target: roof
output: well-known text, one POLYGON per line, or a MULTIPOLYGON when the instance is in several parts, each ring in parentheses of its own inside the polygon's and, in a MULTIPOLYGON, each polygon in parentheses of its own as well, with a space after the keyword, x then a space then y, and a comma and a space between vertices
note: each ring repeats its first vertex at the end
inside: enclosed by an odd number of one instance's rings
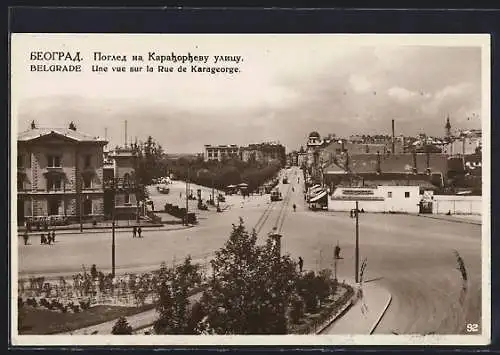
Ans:
POLYGON ((328 165, 324 171, 325 174, 340 174, 345 173, 345 169, 338 165, 334 163, 333 163, 329 165, 328 165))
POLYGON ((310 133, 309 136, 309 137, 313 137, 320 138, 320 134, 316 131, 314 131, 310 133))
POLYGON ((37 139, 41 137, 53 135, 66 137, 71 140, 78 142, 90 142, 107 144, 107 141, 101 138, 93 136, 77 131, 66 128, 34 128, 36 129, 31 129, 18 133, 18 142, 28 142, 37 139))
MULTIPOLYGON (((398 173, 411 172, 414 167, 414 159, 412 154, 392 154, 388 155, 380 154, 380 169, 382 173, 398 173)), ((356 173, 360 173, 377 172, 377 154, 360 154, 349 156, 350 161, 349 166, 352 171, 356 173)), ((438 172, 446 175, 448 168, 448 157, 443 154, 439 154, 429 153, 429 167, 432 172, 438 172)), ((418 172, 424 172, 427 168, 427 154, 416 154, 416 164, 418 172)))

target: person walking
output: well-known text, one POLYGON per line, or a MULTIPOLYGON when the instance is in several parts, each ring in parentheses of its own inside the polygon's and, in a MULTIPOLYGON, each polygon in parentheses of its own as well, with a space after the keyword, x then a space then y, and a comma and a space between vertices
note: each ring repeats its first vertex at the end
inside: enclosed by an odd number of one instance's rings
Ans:
POLYGON ((304 262, 302 258, 303 257, 299 257, 299 261, 298 263, 300 272, 302 273, 303 269, 303 262, 304 262))
POLYGON ((41 245, 46 244, 46 241, 44 233, 41 233, 40 238, 40 243, 41 245))
POLYGON ((136 238, 137 234, 137 228, 135 225, 133 228, 132 235, 133 233, 133 238, 136 238))
POLYGON ((293 204, 293 209, 295 213, 296 211, 296 204, 293 204))
POLYGON ((24 245, 28 245, 29 236, 27 230, 25 230, 23 234, 24 244, 24 245))
POLYGON ((138 227, 137 231, 139 239, 140 238, 142 238, 142 231, 141 227, 138 227))
POLYGON ((334 251, 335 257, 335 259, 340 259, 340 253, 341 249, 339 245, 337 244, 335 248, 335 253, 334 251))
POLYGON ((55 243, 55 239, 56 235, 55 233, 55 229, 53 229, 52 232, 52 242, 55 243))

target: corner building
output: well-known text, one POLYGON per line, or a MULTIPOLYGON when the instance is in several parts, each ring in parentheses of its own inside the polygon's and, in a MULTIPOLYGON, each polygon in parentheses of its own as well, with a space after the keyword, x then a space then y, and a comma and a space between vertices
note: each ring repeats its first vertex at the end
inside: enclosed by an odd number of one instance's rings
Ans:
POLYGON ((103 180, 103 147, 107 144, 105 140, 78 132, 74 126, 67 129, 51 128, 37 128, 32 125, 32 128, 18 134, 17 145, 18 152, 17 161, 17 214, 18 224, 23 224, 28 221, 48 220, 54 217, 63 217, 71 221, 76 221, 80 219, 94 219, 98 220, 103 218, 104 199, 103 180))

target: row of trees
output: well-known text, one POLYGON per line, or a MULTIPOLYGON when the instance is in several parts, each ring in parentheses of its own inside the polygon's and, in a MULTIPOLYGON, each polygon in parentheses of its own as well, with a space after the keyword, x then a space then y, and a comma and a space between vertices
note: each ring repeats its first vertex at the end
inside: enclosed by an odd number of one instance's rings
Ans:
POLYGON ((166 155, 161 145, 150 136, 149 136, 146 141, 132 144, 137 156, 135 169, 137 181, 142 187, 151 184, 154 179, 172 173, 178 178, 184 180, 188 178, 192 182, 209 187, 213 186, 220 189, 232 184, 237 184, 242 182, 246 182, 251 190, 253 190, 274 176, 279 170, 281 164, 279 160, 273 161, 268 164, 260 163, 254 160, 245 162, 235 157, 227 157, 221 162, 205 162, 202 157, 183 157, 176 159, 169 159, 166 155))
POLYGON ((159 315, 154 325, 155 334, 286 334, 303 316, 305 312, 315 312, 329 296, 335 293, 336 283, 328 271, 323 271, 318 275, 312 272, 302 274, 298 271, 296 262, 288 255, 281 255, 279 242, 270 237, 264 245, 257 245, 257 233, 247 231, 241 218, 239 224, 234 226, 229 239, 211 262, 212 272, 204 281, 203 291, 189 298, 190 291, 202 282, 199 266, 192 265, 190 257, 181 265, 167 270, 164 264, 160 273, 162 277, 157 290, 157 310, 159 315))
POLYGON ((215 162, 206 162, 197 159, 190 161, 182 158, 169 164, 169 171, 173 173, 178 178, 184 180, 189 179, 190 181, 203 186, 212 187, 219 189, 223 189, 229 185, 235 185, 244 182, 249 185, 249 190, 252 191, 277 174, 281 167, 280 163, 277 161, 266 164, 259 164, 255 162, 244 162, 238 159, 229 159, 223 163, 215 162))

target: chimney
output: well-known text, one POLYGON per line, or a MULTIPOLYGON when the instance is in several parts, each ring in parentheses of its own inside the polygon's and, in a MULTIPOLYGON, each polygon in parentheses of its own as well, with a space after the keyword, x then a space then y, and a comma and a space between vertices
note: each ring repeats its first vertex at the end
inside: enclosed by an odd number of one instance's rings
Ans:
POLYGON ((377 174, 380 174, 381 172, 381 158, 380 153, 381 152, 377 151, 377 165, 376 170, 377 174))
POLYGON ((127 133, 127 120, 125 120, 125 148, 127 145, 127 138, 128 140, 127 133))
POLYGON ((415 150, 414 149, 412 153, 413 157, 413 173, 417 174, 416 173, 418 172, 417 165, 417 154, 415 150))
POLYGON ((395 121, 396 120, 392 119, 392 154, 395 154, 395 121))

